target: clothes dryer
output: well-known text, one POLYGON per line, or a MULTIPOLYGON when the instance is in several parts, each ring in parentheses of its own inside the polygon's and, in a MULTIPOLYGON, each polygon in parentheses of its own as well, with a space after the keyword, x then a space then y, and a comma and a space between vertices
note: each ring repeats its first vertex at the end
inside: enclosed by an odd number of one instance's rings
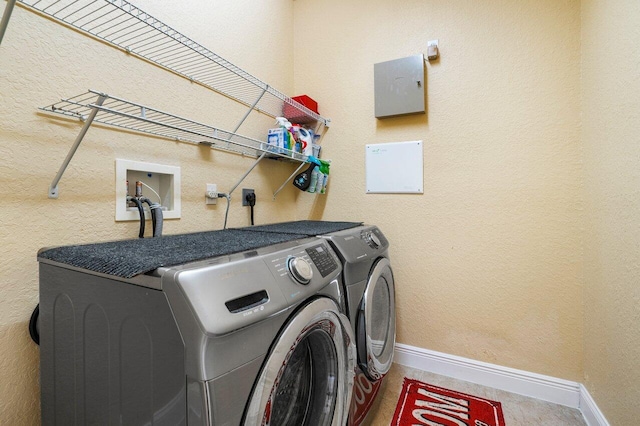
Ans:
POLYGON ((342 264, 327 241, 296 234, 285 237, 227 230, 209 233, 164 237, 155 241, 129 241, 49 250, 40 252, 40 319, 42 420, 44 425, 89 424, 221 425, 343 426, 347 421, 356 361, 354 338, 348 318, 340 307, 343 303, 342 264), (194 249, 199 260, 158 267, 166 255, 172 259, 194 249), (153 270, 130 277, 117 275, 135 257, 134 267, 153 270), (215 253, 214 245, 235 253, 201 259, 202 252, 215 253), (230 241, 239 241, 232 248, 230 241))
POLYGON ((351 426, 356 426, 362 424, 372 408, 384 379, 392 364, 394 351, 396 330, 395 315, 395 283, 388 252, 389 242, 377 226, 359 226, 322 236, 331 242, 343 262, 343 279, 345 287, 346 306, 356 339, 358 364, 348 423, 351 426))

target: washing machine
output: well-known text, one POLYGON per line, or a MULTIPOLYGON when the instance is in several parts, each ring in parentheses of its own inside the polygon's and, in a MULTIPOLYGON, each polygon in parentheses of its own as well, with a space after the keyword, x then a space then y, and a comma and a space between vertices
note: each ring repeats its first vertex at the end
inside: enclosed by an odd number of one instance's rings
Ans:
POLYGON ((294 233, 319 236, 329 242, 339 256, 343 267, 344 303, 356 339, 357 355, 357 366, 348 424, 354 426, 362 424, 373 407, 385 376, 392 365, 395 341, 395 284, 388 251, 390 243, 378 227, 365 225, 360 222, 347 222, 313 221, 306 220, 255 226, 247 229, 258 231, 276 233, 294 233))
POLYGON ((160 425, 322 425, 341 426, 347 422, 357 360, 354 334, 343 306, 342 263, 328 241, 296 234, 281 235, 229 230, 214 232, 49 249, 39 252, 40 280, 41 409, 43 425, 93 424, 160 425))

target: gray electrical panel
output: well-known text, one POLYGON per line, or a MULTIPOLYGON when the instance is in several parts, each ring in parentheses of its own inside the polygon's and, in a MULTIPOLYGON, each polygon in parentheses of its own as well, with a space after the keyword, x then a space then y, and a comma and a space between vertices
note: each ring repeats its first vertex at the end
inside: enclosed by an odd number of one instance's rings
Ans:
POLYGON ((419 113, 425 113, 424 70, 424 56, 421 54, 395 60, 374 64, 375 113, 376 118, 380 118, 419 113))

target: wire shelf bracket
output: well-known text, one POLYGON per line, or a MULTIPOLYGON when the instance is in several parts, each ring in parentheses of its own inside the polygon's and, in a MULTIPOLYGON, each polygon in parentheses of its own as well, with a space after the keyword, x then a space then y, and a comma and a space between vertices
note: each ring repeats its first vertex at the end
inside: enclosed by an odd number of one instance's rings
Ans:
POLYGON ((16 0, 8 0, 4 10, 2 17, 0 21, 0 46, 9 22, 10 18, 16 2, 16 0))
MULTIPOLYGON (((301 166, 307 162, 307 157, 300 153, 268 145, 266 142, 214 127, 134 102, 93 90, 89 90, 85 93, 39 108, 43 111, 81 120, 84 124, 50 186, 48 196, 55 199, 59 196, 58 184, 90 127, 94 123, 100 123, 112 127, 151 135, 175 141, 200 145, 206 145, 214 149, 238 154, 257 159, 253 164, 232 188, 229 195, 237 188, 262 159, 269 158, 302 163, 301 166)), ((273 198, 293 176, 293 175, 274 194, 273 198)), ((237 125, 238 129, 242 122, 237 125)))

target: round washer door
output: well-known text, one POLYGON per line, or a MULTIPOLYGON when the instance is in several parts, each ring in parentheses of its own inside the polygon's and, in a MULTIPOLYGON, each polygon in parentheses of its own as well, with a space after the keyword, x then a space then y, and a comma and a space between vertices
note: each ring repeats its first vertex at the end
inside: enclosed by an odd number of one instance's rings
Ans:
POLYGON ((326 297, 317 299, 307 304, 290 319, 274 344, 262 368, 249 400, 244 419, 244 425, 300 426, 304 425, 315 426, 341 426, 346 423, 354 379, 356 358, 355 343, 348 319, 342 314, 334 301, 326 297))
POLYGON ((361 369, 369 379, 373 381, 381 379, 389 370, 392 364, 396 330, 395 323, 395 289, 393 275, 389 260, 385 258, 381 258, 373 265, 358 312, 357 325, 357 340, 358 362, 361 369))

